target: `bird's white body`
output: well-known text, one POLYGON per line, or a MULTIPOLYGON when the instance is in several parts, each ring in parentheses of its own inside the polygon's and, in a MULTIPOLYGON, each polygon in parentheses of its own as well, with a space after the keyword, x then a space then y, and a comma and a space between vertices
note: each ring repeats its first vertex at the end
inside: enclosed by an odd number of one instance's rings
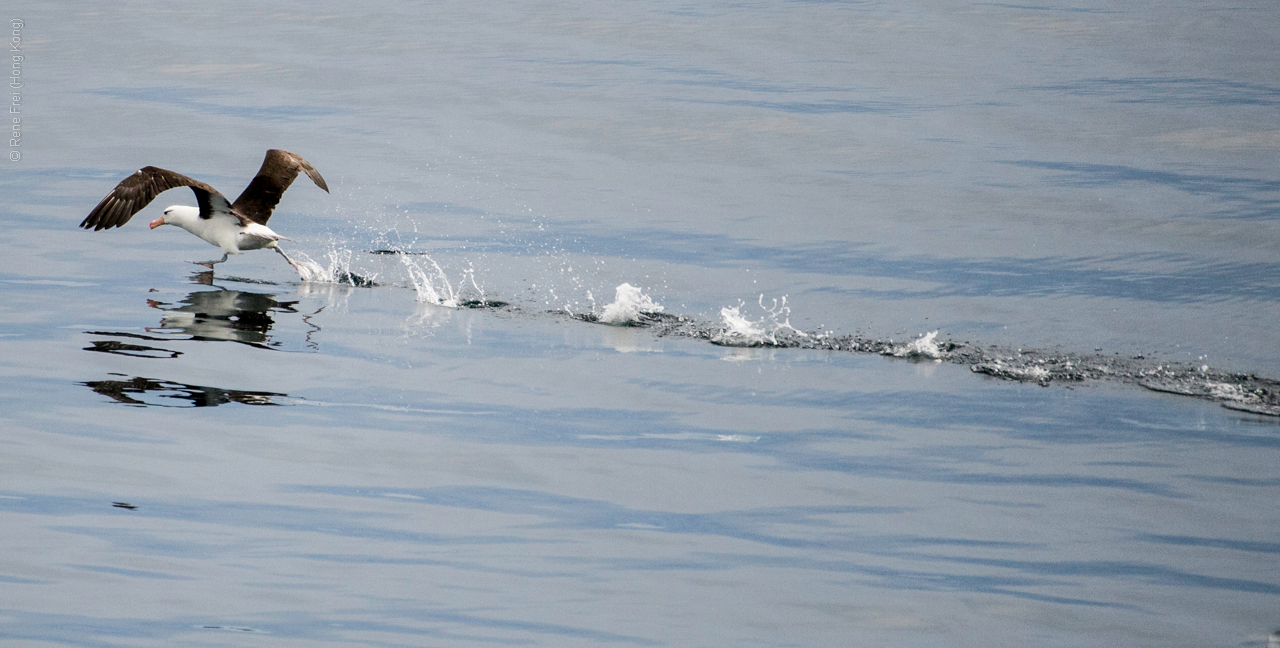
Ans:
POLYGON ((276 241, 288 239, 277 234, 267 226, 251 222, 246 225, 229 212, 216 210, 207 218, 200 218, 198 208, 184 205, 176 205, 166 208, 162 217, 150 223, 152 229, 161 225, 172 225, 177 226, 193 234, 229 254, 239 254, 245 251, 276 247, 276 241))

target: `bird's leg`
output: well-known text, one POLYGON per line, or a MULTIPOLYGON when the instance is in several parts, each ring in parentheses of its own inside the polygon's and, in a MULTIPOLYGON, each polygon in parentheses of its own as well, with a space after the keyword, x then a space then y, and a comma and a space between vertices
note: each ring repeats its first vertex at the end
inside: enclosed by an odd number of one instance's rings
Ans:
POLYGON ((228 258, 228 254, 225 252, 221 259, 199 262, 190 262, 196 265, 206 266, 212 270, 214 268, 214 264, 225 262, 228 258))
POLYGON ((305 279, 307 275, 299 264, 292 259, 277 245, 273 245, 272 248, 276 251, 305 279))

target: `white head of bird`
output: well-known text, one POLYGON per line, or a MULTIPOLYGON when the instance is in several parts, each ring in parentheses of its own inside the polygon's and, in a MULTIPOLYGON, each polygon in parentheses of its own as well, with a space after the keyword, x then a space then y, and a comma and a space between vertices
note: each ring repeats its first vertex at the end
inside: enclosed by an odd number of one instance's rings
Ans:
POLYGON ((176 225, 190 231, 190 224, 193 224, 199 217, 199 209, 195 207, 184 205, 173 205, 166 208, 162 216, 150 222, 150 228, 153 229, 162 225, 176 225))

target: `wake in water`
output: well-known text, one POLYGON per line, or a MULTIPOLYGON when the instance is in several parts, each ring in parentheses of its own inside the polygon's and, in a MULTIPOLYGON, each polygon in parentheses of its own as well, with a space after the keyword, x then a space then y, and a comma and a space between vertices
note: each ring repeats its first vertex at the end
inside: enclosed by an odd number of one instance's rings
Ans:
MULTIPOLYGON (((1059 353, 1028 349, 1014 349, 952 340, 939 341, 937 330, 906 344, 854 335, 806 333, 788 327, 769 336, 762 335, 760 324, 726 319, 728 326, 741 326, 740 339, 755 341, 757 346, 866 353, 918 361, 928 360, 968 365, 972 372, 1000 379, 1035 383, 1046 387, 1055 382, 1072 383, 1094 380, 1135 384, 1154 391, 1190 396, 1217 402, 1227 408, 1270 416, 1280 416, 1280 382, 1252 374, 1227 372, 1189 363, 1158 363, 1141 355, 1129 356, 1094 354, 1059 353)), ((671 318, 652 324, 655 335, 701 339, 722 345, 726 328, 701 324, 688 318, 671 318)), ((735 315, 737 309, 724 309, 735 315)))
MULTIPOLYGON (((788 348, 871 353, 914 361, 945 362, 968 365, 972 372, 1000 379, 1049 385, 1053 383, 1104 380, 1135 384, 1154 391, 1184 395, 1215 401, 1228 408, 1280 417, 1280 382, 1251 374, 1231 373, 1185 363, 1157 363, 1142 356, 1060 353, 1026 349, 1011 349, 939 338, 939 331, 926 332, 906 343, 860 336, 801 331, 791 325, 785 296, 766 306, 763 294, 757 299, 758 313, 744 313, 745 303, 722 308, 717 324, 700 323, 694 318, 670 314, 640 288, 624 282, 616 287, 614 300, 597 313, 589 291, 586 298, 593 303, 591 313, 574 313, 567 307, 556 312, 576 319, 612 325, 649 327, 655 335, 701 339, 720 346, 788 348)), ((507 308, 507 303, 487 300, 471 266, 453 283, 444 270, 428 253, 404 251, 398 244, 372 253, 397 257, 420 303, 455 308, 507 308)), ((300 277, 307 283, 375 286, 374 275, 364 277, 351 271, 352 252, 335 246, 327 253, 325 266, 298 252, 300 277)))

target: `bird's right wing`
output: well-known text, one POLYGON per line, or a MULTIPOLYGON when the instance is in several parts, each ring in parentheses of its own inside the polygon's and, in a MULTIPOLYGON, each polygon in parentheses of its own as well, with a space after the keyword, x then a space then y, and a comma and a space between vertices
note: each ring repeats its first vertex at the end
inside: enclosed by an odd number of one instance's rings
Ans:
POLYGON ((235 212, 255 222, 265 225, 282 196, 300 173, 304 173, 319 187, 328 193, 327 184, 316 169, 299 155, 285 150, 273 149, 267 151, 264 161, 258 173, 232 205, 235 212))

